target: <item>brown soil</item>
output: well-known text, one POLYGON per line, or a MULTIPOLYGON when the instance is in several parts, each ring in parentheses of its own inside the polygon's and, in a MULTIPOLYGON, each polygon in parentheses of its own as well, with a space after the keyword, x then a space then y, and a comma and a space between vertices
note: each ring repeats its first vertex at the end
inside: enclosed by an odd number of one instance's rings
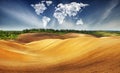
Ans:
MULTIPOLYGON (((4 40, 0 40, 0 73, 120 73, 120 39, 118 38, 110 37, 106 37, 98 38, 91 36, 78 36, 76 37, 64 39, 54 39, 56 38, 44 39, 47 37, 42 37, 43 39, 34 40, 33 42, 27 43, 23 45, 15 42, 6 41, 4 40)), ((41 36, 34 34, 37 36, 41 36)))

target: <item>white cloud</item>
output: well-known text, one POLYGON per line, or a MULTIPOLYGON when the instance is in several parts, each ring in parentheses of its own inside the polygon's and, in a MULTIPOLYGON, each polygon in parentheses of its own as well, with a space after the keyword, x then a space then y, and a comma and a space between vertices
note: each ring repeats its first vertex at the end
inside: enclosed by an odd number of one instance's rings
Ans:
POLYGON ((68 4, 61 4, 63 3, 58 4, 56 8, 55 7, 55 11, 53 15, 58 21, 60 25, 61 24, 62 24, 66 16, 71 16, 69 17, 74 16, 76 16, 83 6, 84 7, 88 6, 88 4, 79 3, 73 2, 72 2, 68 4))
POLYGON ((44 3, 46 1, 44 0, 40 2, 44 3))
POLYGON ((49 6, 54 2, 51 1, 46 1, 47 6, 49 6))
POLYGON ((48 17, 44 16, 42 19, 43 25, 45 29, 48 23, 49 23, 51 19, 48 17))
POLYGON ((36 14, 39 15, 41 14, 47 9, 44 3, 40 3, 33 5, 32 3, 31 5, 35 10, 36 14))
POLYGON ((118 1, 120 0, 112 0, 110 3, 110 5, 108 9, 107 8, 104 14, 103 15, 103 19, 102 17, 103 20, 107 18, 115 7, 120 3, 118 1))
POLYGON ((58 20, 59 24, 62 24, 66 16, 66 14, 59 12, 55 12, 54 15, 54 17, 58 20))
POLYGON ((79 19, 78 21, 77 19, 76 25, 83 25, 84 24, 82 20, 83 19, 79 19))
MULTIPOLYGON (((26 24, 33 25, 37 27, 40 27, 41 23, 40 25, 41 22, 39 18, 37 17, 32 13, 31 12, 31 11, 26 8, 24 10, 21 6, 21 8, 19 8, 19 10, 12 9, 8 8, 3 8, 2 10, 3 12, 8 14, 15 18, 17 19, 15 20, 18 20, 22 22, 22 24, 26 24), (32 20, 32 21, 31 22, 31 20, 32 20)), ((16 4, 16 6, 17 6, 17 5, 16 4)), ((19 6, 19 5, 18 4, 18 6, 19 6)))
POLYGON ((119 0, 114 0, 110 1, 110 2, 108 6, 105 10, 102 16, 100 21, 97 23, 101 24, 101 22, 102 22, 110 16, 113 11, 114 8, 119 4, 119 0))

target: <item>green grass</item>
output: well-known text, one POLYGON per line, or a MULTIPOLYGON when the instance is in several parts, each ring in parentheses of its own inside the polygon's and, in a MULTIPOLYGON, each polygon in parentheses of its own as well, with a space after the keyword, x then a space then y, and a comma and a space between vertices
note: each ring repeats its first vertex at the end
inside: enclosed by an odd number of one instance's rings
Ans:
POLYGON ((0 31, 0 39, 16 39, 19 34, 22 34, 22 31, 0 31))
POLYGON ((6 40, 11 39, 15 39, 19 36, 18 35, 25 33, 52 33, 62 35, 62 34, 71 33, 80 33, 93 35, 97 37, 110 36, 120 36, 120 31, 84 31, 70 30, 60 30, 46 29, 30 29, 28 30, 27 28, 26 30, 20 31, 4 31, 0 30, 0 39, 5 39, 6 40))

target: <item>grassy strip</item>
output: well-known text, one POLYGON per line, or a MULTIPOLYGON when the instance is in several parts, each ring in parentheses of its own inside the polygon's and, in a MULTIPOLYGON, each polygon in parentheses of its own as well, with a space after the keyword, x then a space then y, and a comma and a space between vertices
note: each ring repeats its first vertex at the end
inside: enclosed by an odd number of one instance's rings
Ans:
POLYGON ((71 30, 60 30, 46 29, 30 29, 28 30, 27 28, 26 30, 20 31, 2 31, 1 29, 0 34, 0 39, 6 39, 4 40, 11 39, 15 39, 19 36, 18 35, 25 33, 49 33, 60 34, 60 35, 68 33, 80 33, 93 35, 98 37, 109 36, 120 36, 120 31, 85 31, 71 30))

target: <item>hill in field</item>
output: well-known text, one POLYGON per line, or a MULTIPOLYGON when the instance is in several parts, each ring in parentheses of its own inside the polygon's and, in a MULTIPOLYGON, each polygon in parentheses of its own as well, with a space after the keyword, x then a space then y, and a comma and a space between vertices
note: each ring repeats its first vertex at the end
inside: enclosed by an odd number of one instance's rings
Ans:
POLYGON ((21 72, 21 73, 25 72, 34 73, 32 72, 39 73, 83 73, 119 73, 120 71, 120 38, 118 37, 103 37, 99 38, 89 35, 82 34, 78 34, 72 33, 59 36, 60 35, 52 35, 51 33, 51 36, 44 34, 45 35, 41 34, 35 33, 37 34, 29 34, 31 33, 27 34, 20 35, 20 38, 24 39, 22 42, 27 39, 27 40, 31 40, 26 43, 22 44, 20 44, 13 41, 10 41, 0 40, 0 72, 9 73, 16 73, 21 72), (31 37, 32 38, 27 38, 27 37, 31 37))
POLYGON ((46 39, 52 38, 56 38, 54 39, 59 38, 65 39, 63 38, 73 37, 77 35, 77 36, 81 34, 91 36, 91 35, 97 37, 107 37, 116 36, 114 37, 119 36, 120 36, 120 32, 118 31, 92 31, 80 30, 82 31, 76 30, 61 30, 47 29, 25 29, 27 30, 19 31, 4 31, 0 30, 0 39, 9 40, 13 40, 18 39, 16 40, 26 42, 30 42, 33 40, 34 42, 35 39, 33 37, 36 37, 38 39, 43 39, 48 38, 46 39), (24 39, 29 39, 25 37, 27 37, 32 38, 31 41, 27 40, 24 39), (43 38, 38 36, 45 36, 43 38), (32 37, 30 37, 31 35, 32 37), (66 36, 63 36, 64 35, 66 36))
POLYGON ((16 40, 18 42, 24 43, 28 43, 34 41, 46 39, 62 39, 73 38, 81 36, 93 36, 91 35, 84 34, 70 33, 62 35, 51 33, 26 33, 24 34, 20 34, 16 40))

